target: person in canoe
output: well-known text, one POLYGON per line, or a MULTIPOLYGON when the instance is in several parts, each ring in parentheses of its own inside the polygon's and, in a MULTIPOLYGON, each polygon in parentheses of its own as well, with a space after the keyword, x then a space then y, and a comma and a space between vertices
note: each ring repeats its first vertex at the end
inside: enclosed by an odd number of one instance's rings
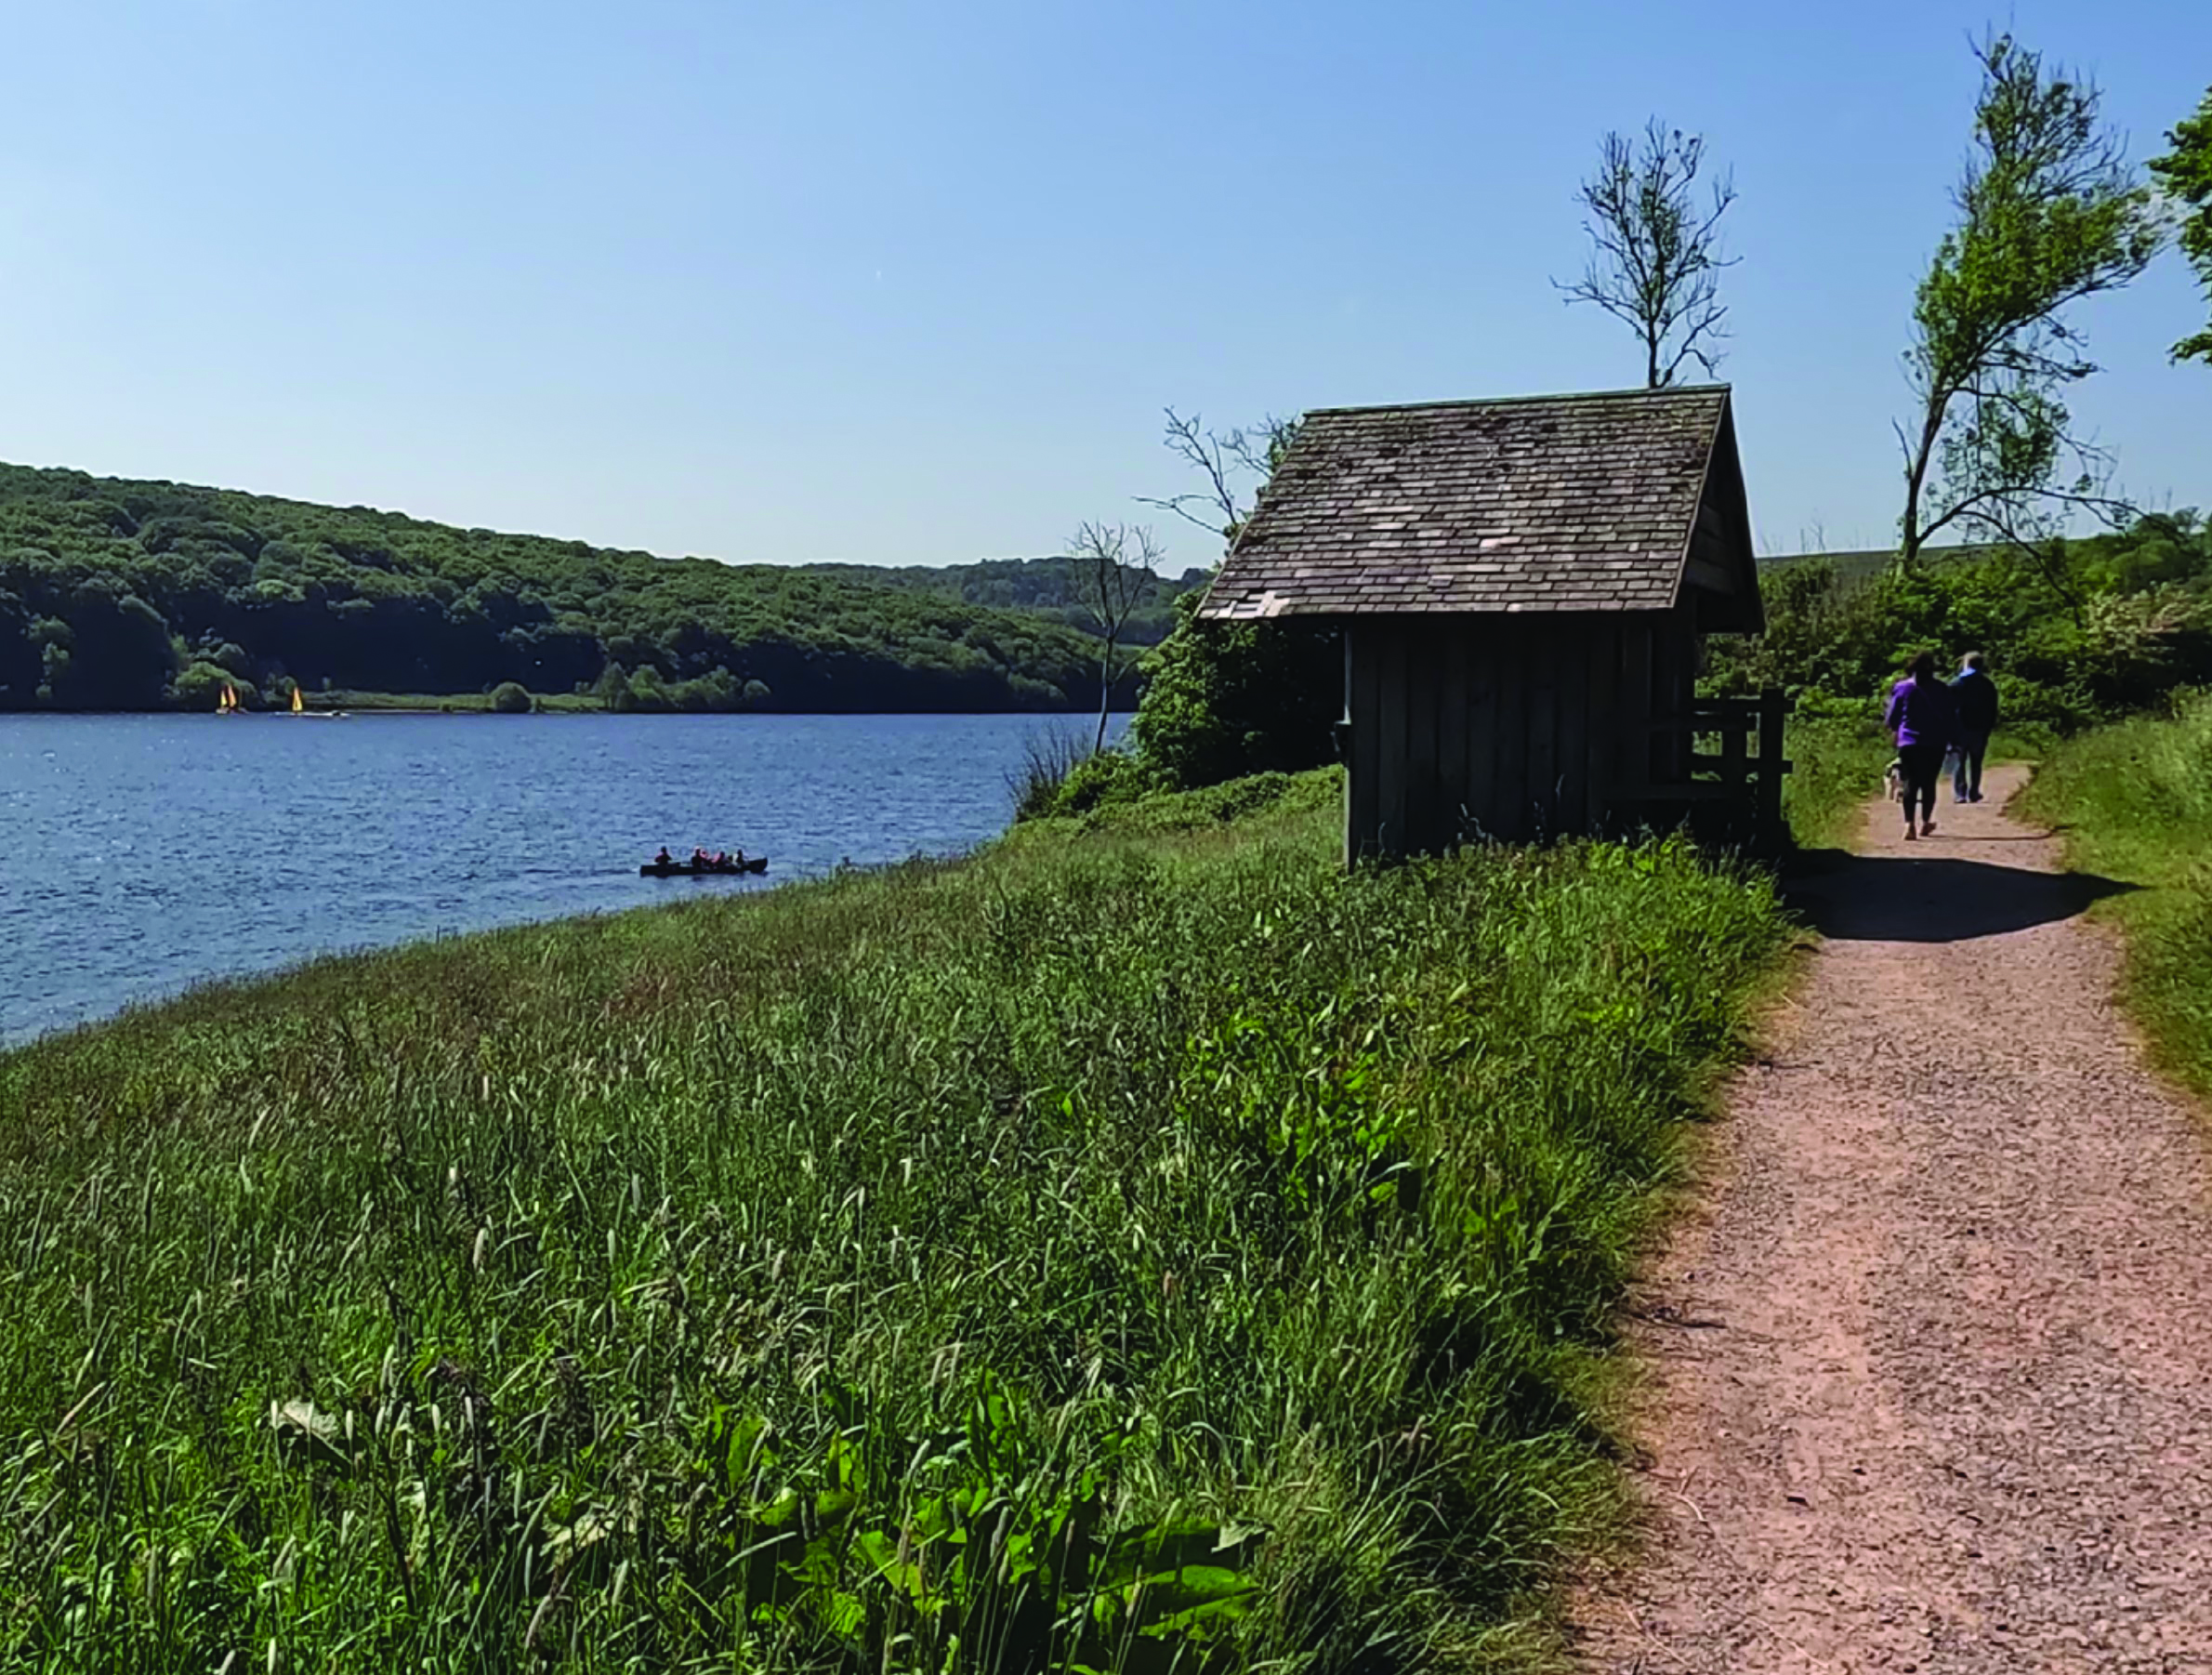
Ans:
POLYGON ((659 850, 653 860, 652 865, 660 866, 669 866, 675 864, 672 856, 665 843, 659 850))

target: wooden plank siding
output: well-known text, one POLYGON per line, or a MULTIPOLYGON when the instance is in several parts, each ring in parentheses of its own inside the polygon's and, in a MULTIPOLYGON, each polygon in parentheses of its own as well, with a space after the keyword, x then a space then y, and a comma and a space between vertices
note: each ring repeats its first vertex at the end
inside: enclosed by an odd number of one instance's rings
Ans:
POLYGON ((1376 673, 1379 703, 1377 767, 1379 798, 1377 840, 1388 852, 1402 852, 1408 838, 1408 812, 1412 800, 1410 785, 1411 768, 1408 753, 1408 636, 1403 624, 1395 624, 1379 638, 1388 654, 1376 673))
POLYGON ((1394 626, 1387 618, 1347 625, 1349 704, 1348 762, 1354 765, 1348 772, 1347 864, 1379 853, 1381 762, 1379 671, 1387 657, 1383 641, 1394 626))
POLYGON ((1461 834, 1470 835, 1486 827, 1485 812, 1494 806, 1498 783, 1499 736, 1503 681, 1494 659, 1484 659, 1470 650, 1462 656, 1468 679, 1467 736, 1458 824, 1461 834))
POLYGON ((1487 808, 1474 811, 1474 824, 1483 835, 1508 842, 1527 839, 1528 775, 1527 700, 1530 674, 1526 653, 1530 644, 1526 635, 1494 631, 1482 637, 1487 661, 1495 670, 1499 697, 1495 728, 1496 770, 1487 808))
POLYGON ((1621 783, 1621 747, 1636 721, 1623 708, 1620 677, 1626 624, 1615 619, 1587 641, 1589 663, 1586 692, 1587 708, 1585 776, 1586 795, 1581 830, 1596 833, 1613 826, 1610 788, 1621 783))
POLYGON ((1447 850, 1473 838, 1520 842, 1611 830, 1616 785, 1647 783, 1653 691, 1644 677, 1652 639, 1647 624, 1634 617, 1579 615, 1534 620, 1477 616, 1366 620, 1350 625, 1347 667, 1350 722, 1345 836, 1347 860, 1447 850))
POLYGON ((1538 841, 1557 835, 1557 736, 1560 642, 1556 618, 1524 626, 1524 666, 1528 671, 1528 702, 1524 716, 1527 748, 1527 777, 1524 792, 1523 834, 1538 841))
POLYGON ((1464 828, 1468 791, 1467 771, 1469 698, 1469 660, 1455 636, 1437 634, 1435 651, 1440 677, 1437 682, 1437 744, 1433 783, 1439 827, 1457 834, 1464 828))

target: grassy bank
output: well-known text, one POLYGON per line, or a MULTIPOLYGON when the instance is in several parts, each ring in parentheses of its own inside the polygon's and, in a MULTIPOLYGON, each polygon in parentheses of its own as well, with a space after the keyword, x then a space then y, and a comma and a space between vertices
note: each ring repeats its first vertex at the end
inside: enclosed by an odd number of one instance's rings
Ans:
POLYGON ((2079 870, 2140 887, 2106 903, 2127 934, 2126 996, 2164 1066, 2207 1096, 2212 1096, 2212 693, 2183 700, 2173 719, 2141 719, 2090 732, 2054 747, 2025 796, 2029 814, 2064 827, 2070 863, 2079 870))
POLYGON ((640 1668, 1358 1669, 1479 1665, 1525 1647, 1529 1588, 1612 1517, 1605 1442, 1586 1401, 1639 1218, 1783 930, 1765 883, 1706 871, 1679 845, 1491 854, 1343 877, 1332 782, 1286 780, 1234 822, 1178 800, 1118 814, 1121 829, 1032 832, 979 858, 321 963, 277 983, 215 989, 0 1060, 0 1655, 12 1666, 112 1669, 640 1668))

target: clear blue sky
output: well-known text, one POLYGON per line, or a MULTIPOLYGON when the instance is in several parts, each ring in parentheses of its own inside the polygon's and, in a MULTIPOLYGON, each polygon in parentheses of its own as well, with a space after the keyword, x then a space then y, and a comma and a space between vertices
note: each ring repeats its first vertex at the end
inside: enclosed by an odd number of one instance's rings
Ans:
MULTIPOLYGON (((1140 515, 1129 496, 1189 486, 1157 442, 1166 402, 1226 422, 1310 406, 1624 386, 1641 373, 1634 341, 1594 310, 1563 309, 1547 282, 1583 260, 1572 190, 1601 131, 1661 112, 1734 163, 1731 378, 1762 545, 1787 550, 1818 521, 1833 546, 1887 542, 1898 502, 1893 415, 1912 286, 1944 223, 1975 88, 1966 41, 1992 14, 1946 0, 1700 5, 888 4, 511 0, 178 0, 142 4, 20 0, 8 9, 9 86, 0 120, 0 457, 397 508, 441 520, 738 560, 936 562, 1052 550, 1082 518, 1140 515)), ((2185 269, 2170 255, 2134 290, 2084 313, 2105 373, 2075 401, 2142 495, 2212 505, 2212 370, 2169 367, 2165 347, 2205 319, 2185 269)), ((2212 7, 2191 0, 2032 1, 2009 14, 2024 40, 2092 71, 2141 157, 2212 83, 2212 7)), ((1176 530, 1173 566, 1217 557, 1197 531, 1176 530)))

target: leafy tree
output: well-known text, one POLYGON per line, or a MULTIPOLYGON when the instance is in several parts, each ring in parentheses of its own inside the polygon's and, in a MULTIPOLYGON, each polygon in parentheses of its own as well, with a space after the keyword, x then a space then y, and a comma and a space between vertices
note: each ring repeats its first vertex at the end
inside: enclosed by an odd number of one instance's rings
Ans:
MULTIPOLYGON (((2167 193, 2191 211, 2182 221, 2179 235, 2179 246, 2196 272, 2208 302, 2212 306, 2212 90, 2208 90, 2195 115, 2179 123, 2168 136, 2170 152, 2148 165, 2167 193)), ((2212 323, 2206 329, 2182 340, 2173 350, 2176 360, 2196 358, 2212 364, 2212 323)))
POLYGON ((1568 301, 1592 304, 1633 328, 1645 345, 1647 389, 1671 385, 1686 362, 1695 360, 1709 377, 1718 368, 1727 307, 1718 300, 1718 274, 1734 261, 1722 254, 1718 224, 1736 196, 1730 174, 1713 179, 1702 202, 1696 189, 1705 156, 1704 137, 1671 129, 1655 115, 1637 141, 1613 131, 1602 137, 1598 170, 1581 183, 1575 195, 1593 250, 1584 278, 1571 283, 1553 282, 1568 301))
POLYGON ((250 704, 259 696, 250 682, 244 681, 226 667, 206 661, 194 661, 175 678, 170 696, 178 707, 194 711, 213 711, 223 689, 229 687, 238 691, 242 701, 250 704))
POLYGON ((46 689, 53 703, 64 708, 93 710, 149 709, 161 706, 175 670, 173 640, 166 622, 152 606, 112 577, 89 578, 72 591, 64 617, 46 635, 46 689))
POLYGON ((2161 236, 2150 199, 2126 163, 2122 138, 2100 122, 2100 93, 2004 35, 1994 35, 1975 47, 1982 73, 1972 151, 1955 198, 1959 222, 1942 241, 1916 296, 1915 339, 1905 360, 1917 408, 1913 424, 1896 426, 1907 479, 1900 557, 1911 566, 1932 536, 1955 525, 2034 552, 2069 511, 2084 509, 2125 520, 2126 508, 2107 491, 2112 461, 2073 429, 2061 392, 2095 372, 2067 310, 2085 298, 2126 285, 2148 265, 2161 236))
POLYGON ((592 688, 603 709, 612 712, 626 712, 633 707, 629 675, 621 663, 610 660, 592 688))
POLYGON ((33 634, 33 618, 15 593, 0 588, 0 707, 24 707, 33 701, 44 674, 41 648, 33 634))
POLYGON ((494 713, 508 715, 529 714, 533 706, 533 697, 529 691, 519 682, 506 681, 494 687, 489 696, 489 707, 494 713))

